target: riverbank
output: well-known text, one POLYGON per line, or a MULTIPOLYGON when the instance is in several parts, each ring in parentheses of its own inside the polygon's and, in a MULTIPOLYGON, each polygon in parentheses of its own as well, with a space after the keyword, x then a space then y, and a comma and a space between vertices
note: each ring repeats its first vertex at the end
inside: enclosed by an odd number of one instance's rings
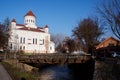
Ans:
POLYGON ((117 59, 111 58, 106 58, 105 60, 101 61, 96 60, 92 59, 86 62, 87 63, 78 64, 74 64, 58 65, 52 65, 42 68, 37 69, 31 66, 24 64, 20 63, 16 60, 5 60, 5 62, 3 64, 7 71, 11 74, 9 75, 12 76, 13 80, 21 80, 22 78, 28 80, 57 80, 55 79, 60 80, 82 80, 80 79, 85 80, 120 80, 120 64, 117 63, 120 62, 115 60, 117 59), (7 67, 5 67, 6 64, 7 67))
POLYGON ((95 65, 94 74, 93 80, 120 80, 120 64, 118 64, 118 60, 114 58, 106 58, 105 60, 101 61, 95 61, 95 65))
POLYGON ((31 73, 24 72, 19 69, 14 67, 8 63, 7 62, 3 62, 0 64, 2 64, 9 74, 11 76, 12 80, 23 80, 21 79, 30 80, 35 80, 34 75, 30 74, 31 73))

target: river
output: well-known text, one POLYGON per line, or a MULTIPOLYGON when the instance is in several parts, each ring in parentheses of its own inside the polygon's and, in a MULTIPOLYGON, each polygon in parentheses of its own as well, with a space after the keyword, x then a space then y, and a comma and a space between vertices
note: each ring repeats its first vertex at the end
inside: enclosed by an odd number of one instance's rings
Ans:
POLYGON ((94 61, 90 61, 92 60, 89 61, 85 63, 79 64, 74 63, 76 64, 70 64, 60 65, 56 65, 45 68, 41 70, 40 71, 40 80, 92 80, 94 71, 94 61))
POLYGON ((56 66, 52 66, 44 69, 40 71, 40 80, 72 80, 72 76, 71 73, 70 75, 71 71, 67 66, 68 65, 54 65, 56 66))

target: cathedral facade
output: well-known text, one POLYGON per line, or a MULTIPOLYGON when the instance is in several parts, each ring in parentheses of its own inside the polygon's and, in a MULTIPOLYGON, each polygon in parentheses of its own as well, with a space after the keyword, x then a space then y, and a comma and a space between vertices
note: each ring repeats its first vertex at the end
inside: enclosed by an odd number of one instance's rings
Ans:
POLYGON ((12 20, 9 27, 10 28, 9 32, 10 36, 9 41, 9 47, 10 51, 19 51, 21 50, 25 52, 26 53, 54 53, 55 49, 55 44, 51 41, 50 40, 50 36, 49 29, 48 25, 45 26, 41 28, 37 26, 36 25, 36 17, 31 10, 24 16, 24 24, 18 24, 15 19, 12 20))

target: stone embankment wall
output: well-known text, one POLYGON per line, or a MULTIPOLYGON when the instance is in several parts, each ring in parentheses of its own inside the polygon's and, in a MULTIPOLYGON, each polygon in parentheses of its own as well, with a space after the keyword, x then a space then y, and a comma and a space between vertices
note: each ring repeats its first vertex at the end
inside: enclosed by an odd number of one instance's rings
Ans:
POLYGON ((120 80, 120 65, 119 63, 118 65, 116 60, 106 59, 108 60, 100 61, 95 61, 95 67, 93 80, 120 80))
POLYGON ((6 62, 10 64, 14 67, 21 69, 23 71, 30 72, 34 69, 38 70, 37 69, 37 68, 31 66, 26 64, 20 63, 18 62, 20 61, 13 59, 15 60, 12 59, 8 59, 10 60, 3 60, 6 62))

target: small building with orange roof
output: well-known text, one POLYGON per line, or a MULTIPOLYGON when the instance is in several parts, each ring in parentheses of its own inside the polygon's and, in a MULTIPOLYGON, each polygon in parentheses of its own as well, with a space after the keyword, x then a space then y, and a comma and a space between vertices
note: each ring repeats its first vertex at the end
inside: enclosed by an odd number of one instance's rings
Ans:
POLYGON ((110 46, 118 46, 119 45, 120 47, 120 41, 112 37, 109 37, 107 38, 101 42, 101 43, 96 46, 96 49, 98 49, 110 46))

